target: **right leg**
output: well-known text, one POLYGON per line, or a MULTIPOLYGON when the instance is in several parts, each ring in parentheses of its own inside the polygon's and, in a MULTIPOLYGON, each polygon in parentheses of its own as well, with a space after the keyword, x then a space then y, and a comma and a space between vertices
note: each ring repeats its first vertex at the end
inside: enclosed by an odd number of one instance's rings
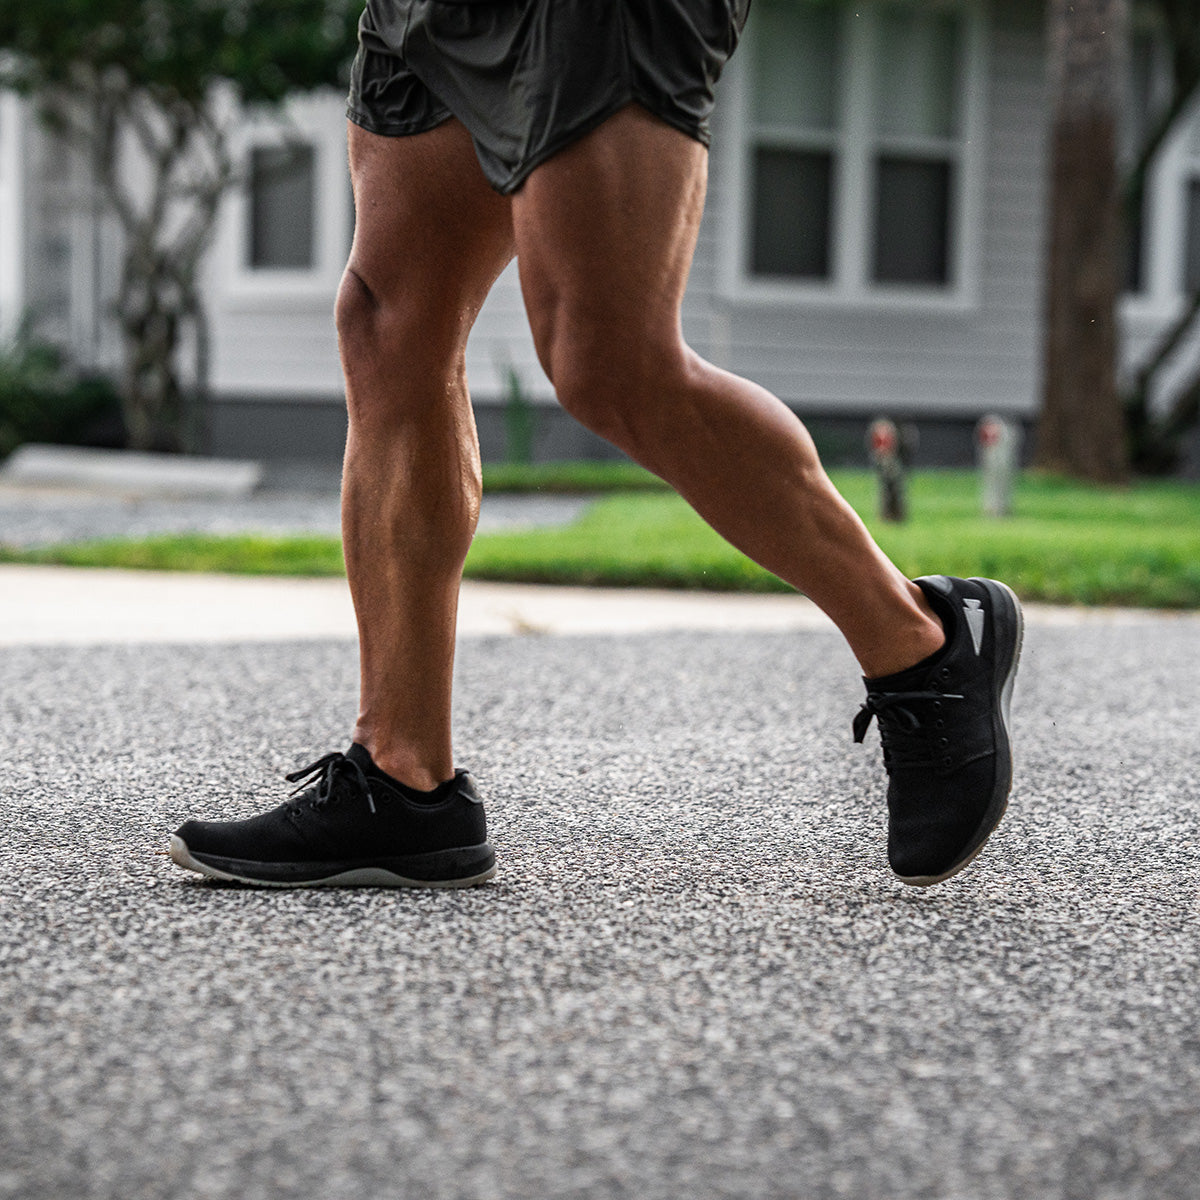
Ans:
POLYGON ((478 447, 466 387, 464 356, 467 335, 491 285, 513 254, 509 203, 486 185, 464 127, 449 121, 417 136, 385 139, 351 126, 350 147, 357 216, 354 246, 337 301, 337 324, 345 373, 350 424, 343 480, 343 549, 360 632, 361 707, 350 750, 328 754, 286 778, 301 786, 279 806, 257 816, 235 821, 186 821, 171 838, 169 852, 176 864, 206 876, 267 886, 357 885, 443 887, 471 886, 490 878, 496 867, 481 803, 467 772, 454 772, 450 743, 450 700, 458 589, 463 561, 477 520, 481 492, 478 447), (432 803, 412 794, 437 789, 432 803))
POLYGON ((467 335, 491 285, 514 254, 509 203, 486 184, 465 128, 453 120, 423 134, 401 138, 380 137, 350 124, 350 153, 357 221, 350 261, 338 297, 336 315, 350 413, 342 500, 344 557, 359 628, 361 693, 353 740, 365 746, 379 767, 414 788, 429 789, 451 777, 450 708, 457 600, 462 565, 477 521, 481 491, 478 444, 467 390, 464 357, 467 335))

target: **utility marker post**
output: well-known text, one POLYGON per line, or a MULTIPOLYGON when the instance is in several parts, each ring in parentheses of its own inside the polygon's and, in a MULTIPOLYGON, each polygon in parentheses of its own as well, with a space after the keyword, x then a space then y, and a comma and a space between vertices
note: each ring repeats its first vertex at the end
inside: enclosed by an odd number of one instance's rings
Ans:
POLYGON ((1012 509, 1012 498, 1021 441, 1021 428, 997 415, 991 414, 981 418, 976 427, 977 457, 981 476, 982 508, 985 516, 999 518, 1010 516, 1012 509))
POLYGON ((878 480, 879 514, 882 520, 900 523, 907 519, 905 465, 905 446, 900 432, 895 423, 881 416, 871 423, 867 436, 867 449, 878 480))

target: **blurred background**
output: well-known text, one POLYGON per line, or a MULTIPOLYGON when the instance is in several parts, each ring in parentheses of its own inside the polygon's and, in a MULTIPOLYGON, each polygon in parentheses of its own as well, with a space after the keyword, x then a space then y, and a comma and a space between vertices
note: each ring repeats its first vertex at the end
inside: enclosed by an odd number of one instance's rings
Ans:
MULTIPOLYGON (((1062 373, 1089 378, 1088 426, 1103 402, 1117 407, 1131 444, 1073 462, 1070 450, 1046 446, 1049 462, 1102 477, 1136 469, 1200 471, 1195 445, 1197 346, 1191 327, 1200 294, 1200 123, 1193 100, 1200 71, 1200 19, 1191 3, 1009 3, 756 0, 743 45, 722 82, 713 139, 710 198, 685 309, 686 335, 701 354, 772 389, 807 420, 832 459, 861 461, 865 424, 880 411, 920 426, 922 462, 969 463, 976 419, 993 411, 1035 428, 1044 405, 1079 403, 1060 395, 1062 373), (1084 328, 1101 323, 1110 290, 1117 346, 1081 345, 1062 329, 1061 302, 1085 307, 1084 328), (1105 371, 1114 395, 1095 394, 1105 371)), ((4 0, 0 14, 6 88, 0 98, 0 453, 22 440, 65 440, 337 465, 344 420, 331 310, 355 223, 345 155, 344 86, 361 0, 89 0, 62 14, 4 0)), ((509 454, 515 404, 534 408, 523 451, 538 459, 595 457, 611 453, 556 409, 528 337, 514 266, 500 280, 472 337, 469 366, 486 458, 509 454)))
MULTIPOLYGON (((1002 419, 1018 462, 1055 479, 1103 485, 1200 478, 1200 18, 1193 0, 1005 0, 755 0, 743 43, 720 84, 711 155, 709 199, 684 310, 685 336, 704 357, 768 386, 806 421, 829 465, 867 467, 875 418, 895 423, 906 468, 973 468, 981 455, 981 418, 1002 419)), ((0 456, 28 443, 69 443, 255 462, 258 483, 336 490, 346 424, 331 308, 355 227, 346 160, 344 94, 362 0, 78 0, 68 21, 56 10, 0 1, 0 456)), ((498 281, 469 342, 468 365, 485 463, 520 465, 613 460, 617 454, 559 410, 532 348, 514 263, 498 281)), ((1139 520, 1176 525, 1197 503, 1190 487, 1180 508, 1139 520)), ((547 476, 531 474, 508 483, 544 491, 547 476)))

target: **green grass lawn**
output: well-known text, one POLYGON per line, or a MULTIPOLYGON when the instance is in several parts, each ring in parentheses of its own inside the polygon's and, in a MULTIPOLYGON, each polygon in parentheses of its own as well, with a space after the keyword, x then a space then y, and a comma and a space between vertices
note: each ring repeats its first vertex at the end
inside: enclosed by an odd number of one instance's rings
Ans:
MULTIPOLYGON (((1141 482, 1126 490, 1097 489, 1030 474, 1019 483, 1013 518, 999 522, 980 516, 976 477, 970 472, 924 472, 911 479, 909 523, 897 527, 874 519, 874 481, 867 472, 837 472, 834 480, 866 520, 882 546, 908 576, 935 572, 1002 577, 1025 599, 1068 603, 1200 608, 1200 487, 1174 482, 1141 482)), ((494 580, 759 591, 790 590, 723 542, 675 495, 649 491, 604 496, 569 527, 485 534, 477 537, 466 566, 469 577, 494 580)), ((247 573, 308 575, 339 574, 344 568, 336 539, 300 538, 171 536, 20 551, 0 547, 0 560, 247 573)))
POLYGON ((485 463, 482 469, 484 492, 525 493, 544 493, 671 492, 669 485, 645 469, 629 461, 569 461, 532 464, 512 463, 485 463))
MULTIPOLYGON (((837 472, 837 486, 866 520, 885 552, 910 576, 933 572, 1002 577, 1027 599, 1088 604, 1134 604, 1161 607, 1200 607, 1200 488, 1176 483, 1145 482, 1126 490, 1100 490, 1038 476, 1025 477, 1018 490, 1013 518, 1001 521, 981 517, 976 477, 970 472, 928 472, 913 477, 910 489, 910 520, 902 526, 876 520, 874 481, 866 472, 837 472)), ((468 572, 478 578, 743 590, 788 590, 786 586, 730 548, 673 495, 606 498, 570 527, 479 537, 468 562, 468 572)))

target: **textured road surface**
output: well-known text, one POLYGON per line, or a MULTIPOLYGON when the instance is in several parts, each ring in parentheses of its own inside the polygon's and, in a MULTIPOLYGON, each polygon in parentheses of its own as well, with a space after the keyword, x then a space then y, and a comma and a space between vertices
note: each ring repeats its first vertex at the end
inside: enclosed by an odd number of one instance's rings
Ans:
POLYGON ((1018 692, 1019 781, 1009 818, 971 871, 933 891, 906 890, 886 873, 877 753, 848 740, 859 691, 848 653, 826 632, 465 640, 460 651, 459 750, 484 785, 502 872, 489 887, 453 893, 265 892, 210 885, 175 869, 161 853, 167 830, 189 814, 241 816, 281 796, 280 773, 341 744, 355 694, 350 644, 2 649, 0 704, 0 1197, 76 1197, 749 1198, 1170 1200, 1200 1195, 1200 790, 1200 621, 1169 618, 1031 630, 1018 692))

